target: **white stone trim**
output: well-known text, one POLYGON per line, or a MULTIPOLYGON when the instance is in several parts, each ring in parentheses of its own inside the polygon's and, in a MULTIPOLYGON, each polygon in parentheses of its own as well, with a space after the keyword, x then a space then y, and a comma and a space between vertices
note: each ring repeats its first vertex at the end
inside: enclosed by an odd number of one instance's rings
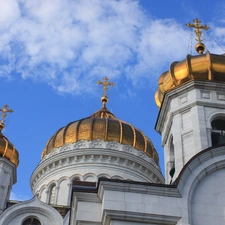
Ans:
MULTIPOLYGON (((98 166, 102 164, 102 166, 114 167, 116 172, 118 166, 126 168, 128 173, 133 169, 139 173, 139 176, 146 176, 154 182, 158 183, 159 182, 163 183, 164 180, 160 172, 155 168, 154 164, 143 161, 139 159, 132 159, 126 154, 118 156, 117 154, 113 155, 111 149, 109 152, 105 151, 97 152, 94 154, 89 154, 93 151, 90 152, 86 151, 80 151, 75 153, 82 154, 75 156, 66 156, 65 158, 61 155, 60 159, 54 159, 54 157, 51 158, 49 164, 45 165, 40 165, 34 172, 31 179, 33 187, 39 182, 47 176, 51 176, 53 172, 54 173, 59 170, 66 170, 74 166, 78 167, 83 165, 94 164, 98 165, 98 166), (67 163, 67 159, 73 160, 69 163, 67 163), (90 158, 94 155, 94 161, 90 158), (109 159, 111 159, 111 163, 109 163, 109 159)), ((85 173, 80 180, 83 180, 86 175, 85 173)))
POLYGON ((180 220, 180 217, 172 216, 160 215, 148 213, 138 213, 122 211, 112 210, 103 210, 103 220, 102 225, 110 225, 112 220, 116 220, 127 221, 137 222, 146 224, 159 224, 172 225, 176 225, 179 220, 180 220))
MULTIPOLYGON (((32 175, 31 182, 32 189, 36 191, 36 186, 44 179, 50 176, 58 170, 63 176, 63 171, 74 168, 77 168, 83 166, 90 167, 90 165, 96 165, 115 169, 116 172, 119 168, 123 168, 129 173, 137 173, 136 176, 142 176, 143 181, 150 181, 158 183, 164 183, 164 179, 161 174, 158 166, 153 159, 149 157, 143 152, 137 150, 130 146, 118 144, 117 142, 106 142, 97 140, 92 143, 91 141, 80 141, 76 143, 67 145, 56 149, 45 157, 40 163, 32 175)), ((83 179, 84 179, 85 174, 82 174, 83 179)), ((99 174, 96 174, 96 179, 99 174)))
POLYGON ((169 185, 164 185, 160 186, 160 184, 154 184, 156 185, 149 184, 145 185, 140 182, 140 185, 137 181, 137 183, 116 182, 104 181, 100 181, 99 185, 98 194, 99 198, 102 200, 104 195, 104 191, 107 190, 113 191, 128 192, 138 193, 145 194, 161 196, 165 196, 172 197, 180 198, 181 196, 179 192, 176 187, 177 186, 169 185))
POLYGON ((44 157, 39 164, 40 164, 47 159, 62 152, 70 151, 74 151, 76 149, 94 149, 92 150, 99 149, 107 149, 116 150, 122 152, 129 152, 129 153, 137 156, 149 162, 152 162, 152 158, 149 157, 145 152, 137 150, 131 146, 129 145, 124 145, 114 141, 107 142, 100 140, 88 141, 83 140, 76 142, 71 144, 71 143, 66 144, 61 147, 57 148, 56 147, 53 151, 46 155, 44 157))
POLYGON ((123 145, 116 142, 106 142, 99 140, 93 141, 80 141, 76 143, 67 144, 59 148, 54 149, 51 153, 45 156, 33 173, 31 179, 31 188, 34 194, 40 192, 40 199, 47 202, 49 198, 48 190, 45 194, 40 191, 44 185, 47 191, 53 182, 54 182, 59 189, 57 189, 57 196, 55 204, 69 205, 72 187, 72 179, 75 177, 79 177, 81 181, 92 181, 97 182, 99 177, 103 176, 109 178, 127 180, 127 179, 141 182, 164 183, 164 179, 162 175, 159 167, 152 158, 151 158, 143 152, 135 149, 128 145, 123 145), (63 190, 60 184, 63 178, 68 181, 63 183, 63 190))
MULTIPOLYGON (((216 82, 208 81, 193 80, 183 85, 182 85, 170 91, 164 96, 163 103, 161 106, 158 118, 156 125, 156 130, 161 134, 162 132, 163 124, 167 115, 171 108, 171 101, 174 95, 175 97, 184 95, 194 89, 198 89, 200 91, 215 91, 218 93, 222 93, 220 92, 224 90, 224 85, 225 84, 216 82)), ((199 99, 196 97, 197 101, 193 102, 188 101, 183 104, 181 110, 179 107, 177 110, 173 111, 173 114, 181 113, 181 111, 189 109, 194 106, 199 105, 203 106, 220 108, 224 109, 225 107, 225 102, 217 99, 214 100, 216 101, 211 101, 211 99, 207 100, 208 99, 199 99), (220 102, 219 104, 217 103, 220 102)))

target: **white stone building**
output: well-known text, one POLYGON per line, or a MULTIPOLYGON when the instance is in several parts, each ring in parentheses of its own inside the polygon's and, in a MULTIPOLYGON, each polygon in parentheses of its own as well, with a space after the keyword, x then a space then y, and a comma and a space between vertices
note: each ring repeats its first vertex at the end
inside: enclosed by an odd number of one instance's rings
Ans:
MULTIPOLYGON (((160 225, 164 224, 191 225, 225 225, 225 88, 225 55, 202 54, 196 56, 187 56, 185 60, 171 64, 170 70, 162 74, 159 79, 159 87, 155 96, 157 104, 160 108, 155 130, 161 134, 165 158, 165 180, 161 173, 158 162, 158 155, 150 139, 141 131, 128 123, 117 118, 106 109, 107 98, 105 94, 102 99, 102 108, 91 116, 72 122, 59 130, 50 138, 42 155, 42 160, 31 176, 31 187, 35 197, 28 201, 18 203, 8 202, 11 188, 16 181, 16 167, 18 163, 18 154, 15 148, 0 131, 0 225, 129 225, 160 225)), ((0 123, 0 130, 4 129, 4 124, 0 123)), ((205 48, 202 44, 196 48, 205 48)))

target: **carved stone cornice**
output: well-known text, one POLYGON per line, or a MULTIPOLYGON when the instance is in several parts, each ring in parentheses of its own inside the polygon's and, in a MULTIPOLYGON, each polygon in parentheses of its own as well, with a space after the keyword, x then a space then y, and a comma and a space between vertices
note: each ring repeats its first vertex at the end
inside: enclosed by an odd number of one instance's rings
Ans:
MULTIPOLYGON (((152 163, 153 161, 153 159, 151 158, 146 154, 142 151, 139 151, 129 145, 124 145, 119 143, 115 141, 105 142, 101 140, 88 141, 82 140, 75 143, 71 144, 70 143, 58 148, 56 148, 51 152, 47 155, 45 155, 39 164, 40 164, 47 159, 62 152, 71 151, 73 151, 77 149, 94 149, 92 150, 99 149, 107 149, 116 150, 122 152, 127 152, 134 155, 139 157, 143 159, 148 162, 152 163)), ((158 169, 159 169, 158 165, 155 164, 158 169)))
POLYGON ((106 142, 99 140, 93 141, 80 141, 76 143, 64 145, 63 147, 57 148, 43 158, 36 169, 33 173, 31 179, 31 188, 35 190, 39 184, 44 182, 45 179, 53 174, 58 173, 56 174, 62 173, 62 177, 65 172, 69 170, 73 170, 79 168, 89 168, 91 173, 95 172, 95 168, 99 169, 115 171, 115 176, 117 171, 123 172, 125 174, 129 174, 135 177, 140 177, 140 180, 148 182, 160 183, 164 183, 164 179, 161 173, 159 168, 153 159, 148 157, 145 153, 137 150, 132 147, 127 145, 123 145, 116 142, 106 142))

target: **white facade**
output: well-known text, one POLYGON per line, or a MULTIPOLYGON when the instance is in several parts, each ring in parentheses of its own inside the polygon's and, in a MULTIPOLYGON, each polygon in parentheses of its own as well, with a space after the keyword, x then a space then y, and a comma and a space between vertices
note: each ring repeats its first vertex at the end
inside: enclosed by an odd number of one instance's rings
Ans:
POLYGON ((74 191, 73 196, 72 215, 75 216, 71 218, 70 225, 81 224, 102 224, 107 225, 111 224, 115 225, 128 224, 136 225, 149 224, 167 224, 192 225, 213 224, 222 225, 225 221, 225 191, 224 187, 225 181, 225 146, 216 148, 210 148, 197 155, 188 163, 177 181, 176 185, 163 185, 147 183, 137 183, 106 181, 100 181, 99 187, 96 193, 78 192, 74 191))
POLYGON ((43 158, 31 176, 31 187, 35 197, 31 200, 19 203, 5 209, 7 199, 12 185, 15 181, 15 167, 5 158, 0 158, 0 187, 7 187, 7 191, 2 193, 0 203, 3 211, 0 216, 0 225, 27 225, 30 219, 34 225, 140 225, 148 224, 155 225, 215 225, 225 224, 225 144, 212 146, 212 132, 219 132, 211 125, 216 119, 225 120, 225 84, 208 81, 190 81, 184 85, 172 90, 165 95, 156 125, 156 129, 162 136, 162 143, 164 147, 166 174, 166 185, 159 167, 155 161, 143 152, 128 145, 123 145, 116 142, 107 142, 99 140, 89 141, 80 141, 57 148, 43 158), (175 173, 171 179, 170 170, 174 163, 175 173), (96 186, 87 186, 88 182, 96 182, 96 186), (62 217, 62 211, 66 212, 62 217), (8 178, 4 179, 6 173, 8 178), (84 183, 75 183, 79 181, 84 183))
POLYGON ((176 179, 184 166, 192 157, 202 150, 212 146, 212 138, 211 140, 212 127, 211 122, 217 118, 225 118, 224 110, 225 108, 225 97, 224 84, 208 81, 194 81, 194 80, 169 92, 165 97, 156 126, 156 130, 162 135, 162 145, 164 148, 164 160, 166 171, 166 184, 176 179), (169 172, 173 164, 175 164, 175 173, 172 180, 169 172))

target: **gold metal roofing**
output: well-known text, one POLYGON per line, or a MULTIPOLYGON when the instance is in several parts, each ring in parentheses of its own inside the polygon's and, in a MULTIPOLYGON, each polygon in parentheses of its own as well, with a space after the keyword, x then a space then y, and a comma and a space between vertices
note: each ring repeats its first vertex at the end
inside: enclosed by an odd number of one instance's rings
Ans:
POLYGON ((17 166, 18 166, 19 162, 19 156, 18 152, 15 148, 13 144, 1 133, 3 132, 1 132, 4 127, 4 124, 2 123, 0 123, 0 157, 3 157, 7 159, 17 166))
POLYGON ((10 113, 15 112, 11 109, 8 108, 10 107, 6 104, 2 107, 4 108, 0 108, 1 113, 0 128, 0 157, 3 157, 7 159, 17 166, 18 166, 19 162, 19 156, 18 152, 15 148, 13 144, 2 134, 2 130, 4 129, 5 125, 4 126, 5 118, 7 115, 7 113, 10 113))
POLYGON ((197 55, 195 56, 187 55, 186 59, 182 61, 178 62, 173 62, 170 67, 170 70, 163 73, 160 77, 158 81, 158 88, 155 94, 155 100, 156 104, 160 107, 165 93, 191 80, 207 80, 212 81, 225 82, 225 55, 218 55, 207 52, 206 54, 197 55))
POLYGON ((144 135, 144 133, 130 124, 116 118, 112 113, 108 111, 105 105, 104 99, 102 99, 103 105, 101 109, 89 117, 78 120, 70 123, 64 127, 60 128, 50 139, 47 144, 42 154, 42 157, 50 153, 54 149, 62 146, 67 143, 72 143, 77 142, 81 140, 93 141, 99 139, 103 141, 115 141, 122 144, 126 145, 130 145, 136 149, 144 152, 150 157, 154 159, 158 165, 158 155, 152 143, 149 138, 144 135))

